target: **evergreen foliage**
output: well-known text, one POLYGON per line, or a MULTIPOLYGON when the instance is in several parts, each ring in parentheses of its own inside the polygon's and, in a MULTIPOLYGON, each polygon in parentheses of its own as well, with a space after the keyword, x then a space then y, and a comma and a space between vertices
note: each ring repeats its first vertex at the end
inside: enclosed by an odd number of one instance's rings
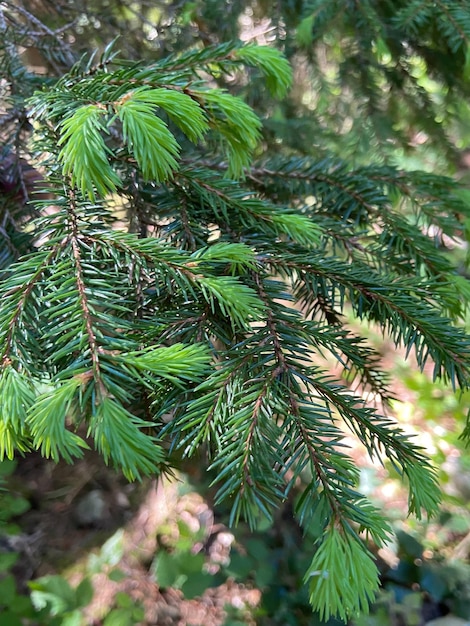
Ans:
MULTIPOLYGON (((40 50, 47 50, 51 74, 37 77, 24 67, 17 48, 32 36, 15 19, 32 26, 32 14, 8 2, 0 9, 1 57, 6 104, 0 129, 5 145, 2 185, 8 192, 0 207, 0 456, 9 458, 35 449, 54 460, 78 458, 91 445, 131 480, 171 469, 176 455, 206 455, 216 476, 217 502, 230 501, 232 524, 245 517, 254 528, 302 484, 294 512, 304 529, 317 528, 318 544, 305 577, 313 606, 324 619, 337 614, 342 620, 366 608, 378 586, 378 574, 364 537, 382 546, 390 532, 386 519, 357 489, 358 472, 343 443, 344 431, 354 431, 374 459, 389 460, 409 485, 409 512, 419 517, 437 512, 440 490, 426 453, 385 414, 391 397, 378 353, 344 321, 349 315, 377 327, 398 346, 414 354, 421 369, 432 360, 435 375, 464 390, 469 385, 470 339, 457 323, 464 317, 469 288, 445 254, 446 241, 460 236, 470 207, 452 179, 428 173, 403 171, 389 163, 351 163, 334 154, 344 142, 326 141, 320 158, 277 135, 282 148, 274 152, 269 106, 288 94, 292 79, 289 62, 275 47, 203 40, 215 2, 193 3, 172 24, 185 43, 188 25, 198 24, 202 44, 167 54, 175 41, 170 27, 157 60, 136 61, 119 52, 120 41, 111 43, 100 53, 70 62, 71 47, 61 45, 57 23, 34 41, 40 50), (265 84, 271 95, 252 107, 244 87, 249 77, 265 84), (26 176, 34 165, 42 174, 41 192, 30 196, 26 176)), ((462 95, 467 90, 469 13, 463 2, 367 2, 323 1, 305 2, 295 36, 314 62, 315 41, 324 38, 324 50, 346 41, 337 67, 342 86, 361 91, 359 101, 369 112, 363 130, 383 140, 392 129, 399 98, 410 121, 442 140, 434 104, 414 76, 411 65, 424 58, 429 74, 462 95), (443 70, 450 57, 455 64, 452 74, 443 70), (440 46, 428 34, 437 31, 440 46)), ((331 89, 317 64, 316 81, 324 87, 312 125, 320 128, 339 113, 332 105, 322 113, 322 100, 331 89)), ((295 3, 287 2, 277 24, 292 25, 295 3)), ((453 151, 449 137, 443 137, 446 150, 453 151)))

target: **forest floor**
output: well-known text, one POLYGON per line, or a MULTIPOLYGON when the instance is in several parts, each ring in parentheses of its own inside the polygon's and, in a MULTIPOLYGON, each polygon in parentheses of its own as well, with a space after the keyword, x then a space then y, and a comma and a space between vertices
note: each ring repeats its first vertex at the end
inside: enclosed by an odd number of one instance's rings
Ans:
POLYGON ((219 564, 227 561, 234 537, 224 525, 215 522, 213 512, 202 497, 178 479, 146 480, 140 484, 129 484, 115 472, 106 467, 98 455, 90 452, 72 466, 51 463, 34 454, 20 461, 8 487, 10 493, 28 499, 32 507, 15 520, 21 531, 12 541, 12 548, 22 555, 13 572, 24 591, 28 580, 55 573, 63 574, 74 588, 84 576, 90 576, 90 555, 95 557, 91 578, 95 592, 93 600, 83 613, 88 626, 100 626, 115 604, 116 594, 124 593, 145 610, 145 619, 138 624, 169 626, 216 626, 224 623, 229 606, 245 614, 249 625, 251 608, 259 602, 260 591, 231 581, 206 590, 199 599, 185 599, 182 592, 173 588, 160 588, 150 570, 155 555, 178 535, 181 522, 190 530, 194 542, 191 553, 203 553, 209 569, 217 570, 219 564), (107 574, 116 567, 122 575, 115 580, 107 574), (111 542, 105 555, 99 556, 107 541, 111 542), (96 559, 101 559, 100 571, 96 571, 96 559))

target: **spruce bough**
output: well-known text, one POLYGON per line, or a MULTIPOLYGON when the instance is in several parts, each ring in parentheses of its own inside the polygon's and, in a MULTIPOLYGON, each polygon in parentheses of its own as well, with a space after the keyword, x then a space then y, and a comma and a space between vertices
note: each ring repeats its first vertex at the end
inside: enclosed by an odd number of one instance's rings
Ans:
POLYGON ((34 130, 34 149, 47 180, 47 200, 35 199, 36 220, 28 225, 29 251, 2 272, 0 295, 0 455, 5 458, 37 448, 47 458, 72 462, 91 444, 130 480, 170 469, 174 452, 190 457, 204 451, 216 476, 217 502, 231 501, 231 523, 243 518, 255 527, 261 516, 269 517, 295 487, 303 486, 294 511, 303 529, 315 528, 319 537, 305 579, 313 606, 324 620, 334 615, 344 619, 366 609, 379 585, 378 573, 365 539, 381 546, 390 532, 383 515, 357 490, 358 471, 343 444, 345 429, 356 433, 372 458, 388 459, 409 484, 409 513, 432 515, 440 505, 436 475, 424 451, 391 420, 362 399, 366 391, 386 406, 390 399, 386 374, 381 371, 379 355, 343 322, 346 313, 378 327, 399 346, 413 352, 421 369, 431 359, 435 375, 465 389, 469 385, 470 339, 457 325, 468 289, 436 244, 436 239, 456 236, 470 210, 450 179, 378 165, 353 169, 337 159, 314 160, 292 154, 266 159, 260 150, 261 121, 243 99, 215 86, 211 77, 244 71, 247 66, 261 74, 274 97, 284 97, 291 83, 290 65, 274 48, 251 45, 223 44, 175 55, 152 65, 125 62, 109 46, 97 64, 83 60, 61 78, 34 94, 29 103, 34 130), (334 377, 322 362, 334 360, 345 374, 334 377))

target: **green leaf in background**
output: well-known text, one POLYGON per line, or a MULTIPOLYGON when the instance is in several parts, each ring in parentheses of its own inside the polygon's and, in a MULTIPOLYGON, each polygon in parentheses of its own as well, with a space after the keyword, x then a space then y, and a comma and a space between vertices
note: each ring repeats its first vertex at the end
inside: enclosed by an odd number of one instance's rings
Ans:
POLYGON ((29 583, 31 591, 31 599, 36 609, 40 610, 47 607, 50 609, 52 615, 60 615, 65 613, 70 610, 75 608, 76 604, 75 592, 65 578, 59 575, 48 575, 29 583))
POLYGON ((77 607, 82 608, 86 607, 92 600, 94 594, 94 590, 92 582, 89 578, 85 577, 79 584, 76 588, 75 591, 77 607))
POLYGON ((16 582, 12 574, 8 574, 0 579, 0 606, 6 607, 10 607, 16 594, 16 582))
POLYGON ((203 595, 204 592, 209 588, 213 586, 214 578, 211 574, 200 570, 199 572, 189 575, 186 581, 181 586, 181 590, 185 598, 189 600, 203 595))
POLYGON ((0 572, 4 572, 9 570, 18 560, 19 556, 18 553, 12 552, 2 552, 0 555, 0 572))

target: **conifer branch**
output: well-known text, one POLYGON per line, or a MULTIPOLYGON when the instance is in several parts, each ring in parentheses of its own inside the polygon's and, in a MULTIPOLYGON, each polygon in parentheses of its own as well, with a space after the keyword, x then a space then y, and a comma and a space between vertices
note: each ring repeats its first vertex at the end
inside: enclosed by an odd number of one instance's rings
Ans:
POLYGON ((15 335, 22 317, 23 312, 29 298, 48 267, 51 261, 58 257, 65 245, 65 241, 63 244, 53 247, 49 253, 45 255, 35 268, 35 270, 31 275, 27 277, 26 282, 10 288, 5 294, 5 298, 9 298, 14 301, 12 314, 8 319, 8 329, 4 337, 1 355, 1 363, 8 366, 12 363, 13 357, 12 352, 15 341, 15 335))
MULTIPOLYGON (((173 40, 175 29, 159 32, 159 60, 153 43, 144 37, 140 49, 147 58, 121 58, 113 43, 71 65, 70 48, 56 49, 68 31, 46 28, 25 9, 21 14, 25 29, 14 27, 18 11, 8 3, 0 8, 0 67, 5 70, 7 110, 0 123, 0 133, 16 163, 23 154, 51 181, 54 209, 36 198, 26 206, 29 188, 20 166, 0 176, 12 193, 2 200, 0 270, 0 458, 35 449, 54 460, 79 458, 88 444, 73 430, 82 422, 105 461, 118 467, 130 481, 171 466, 178 448, 185 457, 207 451, 219 501, 230 503, 232 524, 243 518, 255 528, 261 516, 272 519, 274 510, 295 490, 295 515, 305 530, 316 529, 317 543, 305 579, 312 605, 324 619, 335 615, 345 620, 368 607, 378 586, 378 573, 363 536, 381 546, 389 534, 388 522, 357 489, 358 471, 344 447, 344 428, 356 434, 371 457, 388 458, 409 486, 409 511, 418 517, 435 512, 439 501, 436 474, 424 451, 362 397, 367 393, 385 404, 391 396, 388 378, 362 324, 353 332, 345 326, 345 313, 377 327, 408 353, 413 350, 421 368, 432 359, 435 374, 466 390, 470 381, 470 339, 460 326, 470 289, 445 249, 462 238, 470 204, 451 179, 421 172, 410 172, 387 165, 391 151, 400 145, 407 149, 419 130, 450 156, 455 153, 453 115, 463 105, 470 23, 458 0, 412 1, 406 6, 366 1, 359 7, 343 0, 307 0, 297 31, 278 44, 305 55, 306 84, 299 84, 286 101, 274 105, 265 95, 285 98, 293 81, 289 61, 272 45, 225 43, 186 47, 197 25, 177 21, 179 41, 173 40), (26 38, 52 61, 49 76, 33 76, 16 51, 26 38), (422 65, 446 98, 441 102, 416 72, 422 65), (331 360, 338 365, 338 377, 329 374, 331 360), (341 37, 341 46, 332 43, 332 32, 341 37), (329 62, 319 62, 318 46, 329 62)), ((278 2, 278 24, 292 24, 293 15, 278 2)), ((74 25, 68 41, 83 39, 74 25)), ((80 21, 80 27, 95 39, 100 36, 80 21)), ((220 18, 216 34, 231 26, 220 18)), ((104 39, 111 32, 103 19, 104 39)))
POLYGON ((69 191, 69 203, 68 211, 71 225, 70 240, 72 248, 75 265, 75 274, 80 303, 83 314, 93 369, 93 375, 95 382, 98 386, 99 395, 97 401, 106 396, 105 386, 101 378, 99 348, 93 327, 93 321, 88 302, 82 267, 82 260, 80 250, 80 238, 75 207, 75 196, 73 192, 69 191))

